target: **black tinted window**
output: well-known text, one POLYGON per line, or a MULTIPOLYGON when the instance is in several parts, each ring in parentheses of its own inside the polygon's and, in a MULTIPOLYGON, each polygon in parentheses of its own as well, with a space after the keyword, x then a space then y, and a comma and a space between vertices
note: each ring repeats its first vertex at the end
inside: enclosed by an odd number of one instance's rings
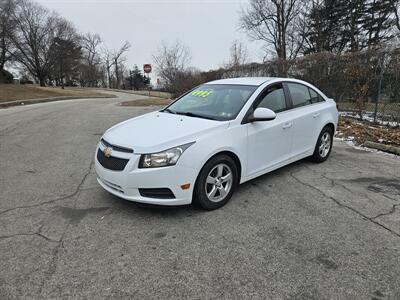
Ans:
POLYGON ((290 92, 294 108, 312 104, 311 94, 310 96, 309 88, 301 84, 292 83, 288 83, 288 88, 290 92))
POLYGON ((280 84, 275 86, 271 87, 265 92, 264 97, 261 101, 257 106, 257 107, 261 107, 270 109, 274 111, 276 113, 282 111, 286 109, 285 95, 284 94, 283 88, 280 84))

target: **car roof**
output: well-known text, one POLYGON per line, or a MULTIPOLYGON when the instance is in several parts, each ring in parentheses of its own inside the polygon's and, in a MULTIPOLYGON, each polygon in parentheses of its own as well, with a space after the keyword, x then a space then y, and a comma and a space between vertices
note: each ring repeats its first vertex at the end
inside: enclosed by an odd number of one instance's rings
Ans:
POLYGON ((270 81, 281 80, 285 80, 288 78, 268 77, 242 77, 238 78, 233 78, 223 79, 212 81, 205 84, 223 84, 242 85, 246 85, 259 86, 265 83, 270 81))
POLYGON ((323 92, 313 85, 305 81, 293 78, 271 77, 241 77, 237 78, 233 78, 223 79, 212 81, 204 84, 214 84, 241 85, 260 86, 265 83, 270 82, 270 83, 281 82, 283 81, 288 82, 299 83, 310 87, 319 92, 325 99, 329 99, 328 98, 323 92))

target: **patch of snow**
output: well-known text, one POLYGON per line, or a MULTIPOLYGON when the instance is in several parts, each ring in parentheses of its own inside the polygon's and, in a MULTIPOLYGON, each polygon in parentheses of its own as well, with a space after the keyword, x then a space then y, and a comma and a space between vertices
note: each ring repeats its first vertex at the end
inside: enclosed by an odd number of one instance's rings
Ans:
POLYGON ((347 140, 346 138, 334 137, 334 141, 344 142, 347 145, 353 148, 361 151, 365 151, 367 152, 380 154, 388 156, 398 158, 396 159, 400 159, 400 156, 390 153, 386 152, 376 149, 366 147, 361 145, 357 145, 351 140, 347 140))
MULTIPOLYGON (((381 126, 386 126, 395 127, 400 126, 400 120, 393 120, 393 116, 389 115, 384 115, 380 113, 377 113, 376 122, 376 124, 383 125, 381 126), (383 119, 392 119, 392 121, 386 120, 383 119)), ((356 112, 346 111, 343 111, 339 112, 339 115, 343 117, 347 117, 356 119, 360 119, 360 114, 356 112)), ((367 111, 362 113, 362 117, 363 121, 366 121, 370 123, 374 123, 374 112, 369 112, 367 111)))

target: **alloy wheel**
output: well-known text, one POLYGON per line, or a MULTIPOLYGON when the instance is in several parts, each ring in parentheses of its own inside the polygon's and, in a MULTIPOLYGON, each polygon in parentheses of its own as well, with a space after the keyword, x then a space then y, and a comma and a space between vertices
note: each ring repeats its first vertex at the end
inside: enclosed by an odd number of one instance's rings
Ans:
POLYGON ((322 158, 325 158, 329 153, 331 146, 331 135, 328 133, 330 132, 326 132, 322 135, 319 148, 319 153, 322 158))
POLYGON ((205 191, 208 199, 213 202, 218 202, 223 201, 230 191, 232 187, 233 179, 232 170, 228 165, 224 163, 220 163, 215 166, 209 173, 206 180, 205 187, 205 191))

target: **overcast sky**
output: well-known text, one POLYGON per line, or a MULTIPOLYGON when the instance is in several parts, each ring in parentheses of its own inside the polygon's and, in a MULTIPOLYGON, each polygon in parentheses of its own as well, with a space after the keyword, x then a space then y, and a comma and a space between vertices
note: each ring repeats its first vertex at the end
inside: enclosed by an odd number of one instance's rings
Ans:
POLYGON ((119 48, 125 40, 129 41, 132 47, 127 56, 130 67, 136 64, 141 68, 144 63, 152 63, 151 57, 155 52, 162 41, 173 41, 178 39, 190 48, 192 59, 192 66, 205 70, 216 68, 228 60, 230 45, 234 39, 238 39, 246 43, 252 61, 257 61, 262 57, 259 43, 249 41, 246 35, 238 29, 239 10, 246 5, 249 0, 112 0, 35 0, 46 7, 55 11, 74 23, 80 32, 86 32, 99 33, 108 49, 119 48))

